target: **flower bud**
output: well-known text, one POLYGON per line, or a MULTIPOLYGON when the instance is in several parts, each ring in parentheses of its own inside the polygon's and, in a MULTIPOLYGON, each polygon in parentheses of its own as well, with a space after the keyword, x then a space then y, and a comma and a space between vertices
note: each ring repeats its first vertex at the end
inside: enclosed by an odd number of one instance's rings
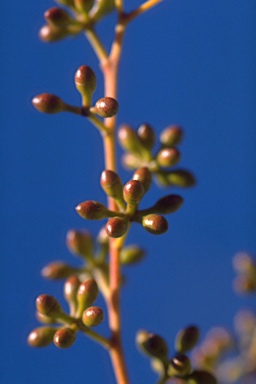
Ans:
POLYGON ((155 357, 162 359, 166 359, 168 352, 168 348, 166 343, 164 339, 160 336, 152 333, 148 333, 147 331, 142 330, 137 333, 136 340, 136 342, 139 348, 147 355, 155 357))
POLYGON ((143 184, 145 192, 146 193, 149 189, 151 185, 152 179, 152 175, 150 171, 147 167, 140 167, 134 172, 133 176, 133 180, 137 180, 141 182, 143 184))
POLYGON ((108 97, 103 97, 96 102, 95 107, 95 113, 102 117, 106 118, 114 116, 118 111, 118 103, 114 98, 108 97))
POLYGON ((39 37, 43 42, 48 43, 58 41, 64 38, 68 35, 69 35, 69 31, 66 29, 62 27, 52 26, 54 25, 49 24, 42 26, 39 32, 39 37))
POLYGON ((88 66, 84 65, 79 67, 75 74, 75 83, 77 90, 81 93, 83 100, 83 105, 86 106, 90 106, 91 104, 91 98, 96 88, 96 76, 92 69, 88 66))
POLYGON ((183 202, 184 201, 182 197, 178 195, 170 194, 172 195, 168 195, 160 199, 155 203, 153 207, 155 212, 159 214, 167 214, 172 213, 179 209, 183 202))
POLYGON ((153 234, 158 235, 165 233, 168 229, 168 223, 166 219, 162 216, 155 214, 150 214, 143 217, 142 222, 143 227, 149 232, 153 234))
POLYGON ((69 305, 71 315, 74 316, 77 308, 77 295, 78 289, 81 283, 79 279, 76 275, 72 275, 74 276, 70 276, 66 281, 64 285, 64 296, 69 305))
POLYGON ((55 332, 53 340, 54 344, 59 348, 63 349, 68 348, 72 346, 76 339, 76 332, 72 329, 68 327, 64 327, 55 332))
POLYGON ((56 0, 56 2, 62 5, 69 7, 73 7, 74 5, 74 0, 56 0))
POLYGON ((178 355, 177 355, 171 359, 170 365, 168 369, 168 373, 171 377, 171 375, 184 376, 188 375, 191 371, 191 364, 189 359, 186 355, 180 354, 178 355))
POLYGON ((194 183, 196 182, 194 176, 188 171, 180 169, 180 170, 173 171, 168 174, 167 178, 169 185, 175 185, 181 187, 190 187, 196 184, 194 183))
POLYGON ((141 166, 141 159, 137 157, 137 155, 130 153, 124 153, 122 157, 122 162, 124 166, 125 167, 129 169, 135 169, 141 166))
POLYGON ((113 217, 109 219, 105 226, 106 232, 109 237, 116 238, 122 237, 127 231, 128 229, 128 221, 126 218, 120 217, 113 217))
POLYGON ((102 204, 98 202, 90 200, 81 203, 75 208, 77 212, 82 218, 92 220, 99 220, 104 218, 109 217, 109 212, 107 208, 102 204))
POLYGON ((92 7, 94 3, 94 0, 74 0, 74 4, 77 10, 80 12, 87 14, 90 10, 92 7))
POLYGON ((210 373, 206 371, 202 370, 196 370, 186 378, 186 383, 189 384, 217 384, 217 381, 214 376, 210 373))
POLYGON ((139 262, 145 255, 145 254, 144 250, 135 245, 131 245, 121 249, 120 258, 121 264, 129 265, 132 264, 139 262))
POLYGON ((144 188, 143 183, 137 180, 129 180, 125 185, 123 189, 123 195, 124 199, 129 205, 136 206, 140 202, 142 198, 145 193, 145 189, 144 188))
POLYGON ((44 278, 55 280, 59 279, 63 279, 68 277, 76 271, 76 268, 73 268, 67 264, 63 262, 52 262, 47 265, 42 269, 41 273, 44 278))
POLYGON ((96 0, 94 5, 90 13, 90 20, 91 18, 94 22, 99 20, 103 17, 115 9, 115 1, 113 0, 96 0))
POLYGON ((89 231, 83 230, 69 230, 66 237, 66 242, 67 246, 72 253, 84 256, 85 257, 91 257, 93 254, 93 239, 89 231))
POLYGON ((174 147, 167 147, 169 148, 164 148, 159 151, 157 155, 156 160, 159 166, 164 167, 170 167, 175 165, 179 162, 180 158, 180 154, 178 150, 174 147))
POLYGON ((52 343, 53 341, 53 337, 56 331, 56 329, 51 327, 46 326, 42 326, 35 329, 30 333, 27 339, 28 344, 33 347, 44 347, 52 343))
POLYGON ((32 101, 33 106, 39 111, 43 113, 47 113, 51 114, 58 113, 64 111, 65 111, 65 104, 58 96, 51 94, 47 93, 43 93, 34 97, 32 101))
POLYGON ((153 128, 148 124, 145 123, 140 125, 137 131, 137 134, 141 141, 143 145, 146 149, 151 150, 154 145, 155 141, 155 134, 153 128))
POLYGON ((97 297, 99 292, 97 284, 95 280, 93 279, 89 279, 80 284, 80 285, 77 292, 77 300, 78 304, 77 317, 81 317, 84 310, 93 304, 97 297))
POLYGON ((190 350, 195 346, 198 341, 200 334, 199 335, 199 330, 197 326, 191 325, 179 331, 177 335, 176 334, 175 344, 175 348, 178 353, 185 353, 190 350))
POLYGON ((138 154, 139 155, 141 154, 141 150, 143 150, 143 148, 138 137, 136 133, 129 125, 125 124, 124 124, 119 127, 118 134, 118 138, 121 145, 126 151, 138 154))
POLYGON ((101 175, 101 181, 100 179, 101 186, 107 195, 111 197, 120 200, 118 199, 123 199, 123 187, 122 182, 118 174, 113 171, 109 170, 104 170, 101 175))
POLYGON ((36 307, 39 313, 41 313, 52 318, 56 318, 63 313, 61 306, 57 300, 52 296, 47 294, 43 294, 39 296, 38 296, 36 300, 36 307))
POLYGON ((168 147, 175 146, 180 143, 181 139, 182 139, 183 133, 181 127, 180 127, 176 125, 172 125, 174 126, 170 126, 163 130, 160 136, 160 140, 163 145, 164 146, 168 147))
POLYGON ((104 315, 102 309, 96 306, 93 306, 88 308, 83 312, 82 316, 82 320, 84 324, 88 327, 93 327, 98 325, 103 321, 104 315))
POLYGON ((53 7, 44 12, 44 16, 45 20, 50 24, 55 26, 60 27, 66 26, 72 22, 72 18, 70 16, 64 9, 57 7, 53 7))

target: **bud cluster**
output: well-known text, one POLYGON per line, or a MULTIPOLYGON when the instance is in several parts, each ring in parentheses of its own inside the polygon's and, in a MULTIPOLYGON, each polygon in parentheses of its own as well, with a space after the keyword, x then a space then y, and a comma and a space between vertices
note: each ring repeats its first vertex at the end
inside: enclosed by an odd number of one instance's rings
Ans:
POLYGON ((64 287, 64 296, 69 305, 70 310, 69 314, 65 313, 60 304, 54 297, 46 294, 39 295, 36 300, 37 316, 38 320, 43 323, 49 325, 39 327, 33 330, 28 337, 28 344, 34 347, 43 347, 53 343, 60 348, 68 348, 76 341, 76 334, 78 330, 86 331, 87 327, 93 327, 99 325, 103 320, 103 312, 101 308, 97 306, 92 306, 98 295, 98 287, 94 279, 89 279, 81 282, 76 275, 71 275, 66 281, 64 287), (52 323, 61 324, 57 326, 52 326, 52 323))
POLYGON ((92 220, 108 219, 105 228, 107 235, 114 238, 122 237, 127 232, 131 222, 136 222, 140 224, 149 232, 156 235, 165 233, 168 228, 168 223, 163 215, 175 212, 183 204, 183 199, 177 195, 169 195, 159 199, 153 206, 139 211, 138 207, 143 197, 150 187, 151 181, 151 173, 147 167, 141 167, 134 172, 132 179, 127 182, 124 186, 118 174, 112 171, 108 170, 103 171, 101 175, 101 186, 107 195, 115 200, 117 208, 116 210, 109 210, 106 206, 99 202, 92 200, 88 200, 81 203, 76 207, 76 211, 82 218, 92 220))
POLYGON ((195 184, 194 176, 188 171, 181 168, 173 170, 172 168, 177 165, 181 157, 180 152, 177 147, 181 140, 183 135, 182 129, 178 126, 175 125, 169 126, 160 133, 160 146, 156 153, 152 152, 155 142, 155 134, 151 125, 145 123, 140 125, 136 132, 133 128, 126 124, 124 124, 119 127, 118 136, 120 144, 126 152, 123 156, 123 164, 128 168, 132 169, 145 166, 153 173, 158 184, 165 186, 189 187, 195 184))
POLYGON ((185 353, 189 352, 195 346, 198 341, 199 335, 199 329, 195 326, 190 326, 183 329, 177 334, 175 342, 175 354, 169 359, 168 346, 165 340, 159 335, 142 330, 137 333, 136 340, 139 349, 151 359, 153 369, 168 383, 172 383, 206 384, 216 384, 217 382, 213 375, 205 369, 193 369, 190 359, 185 353))

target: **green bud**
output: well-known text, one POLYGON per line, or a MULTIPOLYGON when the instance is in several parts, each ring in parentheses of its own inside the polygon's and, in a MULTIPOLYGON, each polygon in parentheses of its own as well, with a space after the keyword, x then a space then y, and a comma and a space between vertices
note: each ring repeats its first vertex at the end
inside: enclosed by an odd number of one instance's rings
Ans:
POLYGON ((175 343, 175 350, 179 353, 186 353, 186 352, 191 350, 197 343, 199 339, 200 333, 199 335, 199 330, 197 326, 192 325, 187 327, 180 330, 176 336, 175 343))
POLYGON ((104 170, 101 175, 101 181, 100 179, 101 186, 107 195, 115 199, 123 199, 123 187, 122 182, 118 174, 113 171, 109 170, 104 170))
POLYGON ((131 153, 124 153, 122 157, 122 162, 124 166, 125 167, 129 169, 134 169, 140 167, 141 163, 141 159, 137 157, 138 156, 131 153))
POLYGON ((104 218, 109 217, 109 212, 107 208, 102 204, 98 202, 90 200, 89 200, 79 204, 75 209, 76 209, 76 211, 82 218, 92 220, 99 220, 104 218))
POLYGON ((59 303, 53 296, 45 294, 41 294, 43 295, 38 296, 36 300, 36 307, 39 313, 41 313, 52 318, 58 318, 60 314, 62 316, 63 312, 60 304, 59 303))
POLYGON ((134 206, 138 205, 145 193, 145 189, 144 188, 143 183, 137 180, 129 180, 125 185, 123 189, 123 195, 124 199, 127 203, 128 204, 134 206))
POLYGON ((51 327, 46 326, 42 326, 35 329, 30 333, 27 339, 28 344, 33 347, 44 347, 52 343, 53 341, 53 337, 56 331, 56 329, 51 327))
POLYGON ((177 375, 178 376, 184 376, 188 375, 191 371, 191 364, 189 359, 186 355, 180 354, 178 355, 177 355, 171 359, 170 365, 168 369, 168 374, 171 376, 177 375))
POLYGON ((149 189, 151 185, 152 179, 152 175, 150 171, 147 167, 140 167, 134 172, 133 176, 133 180, 137 180, 141 182, 143 184, 145 192, 146 193, 149 189))
POLYGON ((167 147, 169 148, 164 148, 159 151, 157 155, 156 160, 159 166, 164 167, 170 167, 175 165, 179 162, 180 158, 180 154, 178 150, 174 147, 167 147))
POLYGON ((155 214, 150 214, 143 217, 142 222, 143 227, 149 232, 153 234, 158 235, 165 233, 168 229, 168 223, 166 219, 162 216, 155 214))
POLYGON ((217 384, 217 381, 215 377, 210 373, 206 371, 202 370, 199 370, 195 371, 190 375, 186 378, 186 383, 189 384, 217 384))
POLYGON ((71 23, 73 21, 69 14, 64 10, 61 8, 57 7, 53 7, 44 12, 44 16, 45 20, 50 24, 54 26, 60 27, 64 27, 71 23))
POLYGON ((64 285, 64 296, 69 305, 71 315, 74 316, 77 308, 77 295, 78 289, 81 283, 79 279, 76 275, 72 275, 74 276, 70 276, 66 281, 64 285))
POLYGON ((53 340, 54 344, 59 348, 63 349, 68 348, 72 346, 76 339, 76 332, 72 329, 68 327, 64 327, 55 332, 53 340))
POLYGON ((89 279, 80 284, 80 285, 77 292, 77 300, 78 304, 77 317, 81 317, 84 310, 93 304, 97 297, 99 292, 97 284, 95 280, 93 279, 89 279))
POLYGON ((128 229, 128 221, 126 218, 120 217, 113 217, 109 219, 105 226, 106 232, 109 237, 116 238, 122 237, 127 231, 128 229))
POLYGON ((34 97, 32 101, 33 106, 39 111, 43 113, 47 113, 52 114, 61 112, 65 111, 65 104, 58 96, 51 94, 47 93, 43 93, 34 97))
POLYGON ((168 354, 168 349, 167 345, 165 341, 161 336, 142 330, 137 333, 136 338, 136 342, 141 351, 150 356, 155 357, 162 359, 166 359, 168 354))
POLYGON ((85 106, 89 106, 91 105, 91 101, 92 95, 94 92, 96 88, 96 76, 92 69, 88 66, 84 65, 79 67, 75 74, 75 83, 77 90, 81 93, 83 101, 83 105, 85 106))
POLYGON ((113 0, 96 0, 94 5, 90 12, 90 17, 93 21, 97 21, 109 13, 115 10, 115 1, 113 0))
POLYGON ((129 265, 132 264, 139 262, 145 255, 145 254, 144 250, 135 245, 131 245, 123 248, 122 249, 120 253, 120 258, 121 264, 129 265))
POLYGON ((103 97, 96 102, 95 107, 95 113, 102 117, 106 118, 111 117, 117 114, 118 110, 118 103, 114 98, 108 97, 103 97))
POLYGON ((89 231, 83 230, 69 230, 66 237, 66 242, 67 246, 72 253, 84 256, 85 257, 91 257, 93 254, 93 249, 94 245, 93 243, 93 239, 89 231))
POLYGON ((59 279, 63 279, 68 277, 76 271, 77 269, 72 267, 67 264, 63 262, 52 262, 47 265, 42 269, 41 273, 44 278, 55 280, 59 279))
POLYGON ((64 38, 69 35, 69 31, 66 28, 54 26, 50 24, 49 24, 42 26, 39 32, 39 37, 43 42, 48 43, 55 42, 60 40, 64 38))
POLYGON ((136 133, 129 125, 125 124, 124 124, 119 127, 118 134, 118 138, 121 145, 126 151, 130 152, 135 153, 140 156, 141 152, 143 148, 139 139, 136 133))
POLYGON ((155 134, 153 128, 148 124, 145 123, 140 125, 137 131, 137 134, 141 141, 143 145, 146 149, 151 150, 154 145, 155 141, 155 134))
POLYGON ((79 12, 87 14, 90 10, 92 7, 94 3, 94 0, 74 0, 74 4, 76 8, 79 12))
POLYGON ((83 312, 82 316, 82 320, 84 324, 88 327, 93 327, 98 325, 103 321, 104 315, 102 309, 96 306, 93 306, 88 308, 83 312))
POLYGON ((163 145, 164 146, 168 147, 175 146, 180 143, 181 139, 182 139, 183 133, 181 127, 180 127, 176 125, 172 125, 174 126, 170 126, 163 130, 160 136, 160 140, 163 145))
POLYGON ((172 195, 168 195, 160 199, 155 203, 153 207, 155 212, 159 214, 167 214, 172 213, 179 209, 183 202, 184 201, 182 197, 178 195, 170 194, 172 195))
POLYGON ((181 169, 179 170, 173 171, 168 174, 167 177, 168 183, 171 185, 175 185, 181 187, 190 187, 196 184, 194 183, 196 182, 194 176, 188 171, 181 169))

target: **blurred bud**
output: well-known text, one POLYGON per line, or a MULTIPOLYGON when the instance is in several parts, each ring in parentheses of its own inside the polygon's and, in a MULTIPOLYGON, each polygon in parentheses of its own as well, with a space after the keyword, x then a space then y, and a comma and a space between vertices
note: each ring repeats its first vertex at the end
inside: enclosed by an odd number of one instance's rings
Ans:
POLYGON ((200 333, 199 335, 199 330, 197 326, 192 325, 187 327, 180 330, 176 336, 175 343, 175 350, 179 353, 185 353, 190 350, 195 346, 199 339, 200 333))
POLYGON ((69 31, 66 29, 62 27, 53 26, 53 25, 48 24, 41 27, 41 28, 39 32, 39 37, 43 42, 48 43, 49 43, 61 40, 62 39, 69 35, 69 31))
POLYGON ((171 167, 175 165, 179 162, 180 158, 180 152, 174 147, 170 147, 168 148, 164 148, 159 151, 157 155, 156 160, 159 166, 164 167, 171 167))
POLYGON ((133 169, 137 168, 141 166, 141 159, 137 157, 138 156, 131 153, 124 153, 122 157, 122 162, 124 166, 125 167, 129 169, 133 169))
POLYGON ((142 146, 138 137, 136 133, 129 125, 125 124, 124 124, 119 127, 118 134, 118 138, 121 145, 126 151, 138 154, 139 155, 141 154, 142 146))
POLYGON ((145 193, 145 189, 144 188, 143 183, 137 180, 129 180, 125 185, 123 189, 123 195, 124 199, 129 205, 136 206, 140 202, 142 198, 145 193))
POLYGON ((96 102, 95 107, 95 113, 102 117, 106 118, 114 116, 118 111, 118 103, 114 98, 108 97, 103 97, 96 102))
POLYGON ((96 306, 93 306, 88 308, 83 312, 82 316, 82 320, 84 324, 88 327, 93 327, 98 325, 103 321, 104 315, 102 309, 96 306))
POLYGON ((87 14, 90 10, 92 7, 94 3, 94 0, 74 0, 74 4, 77 10, 80 12, 87 14))
POLYGON ((202 370, 199 370, 195 371, 190 375, 186 378, 186 383, 189 384, 217 384, 217 381, 214 376, 210 373, 206 371, 202 370))
POLYGON ((160 336, 152 333, 148 333, 147 331, 142 330, 137 333, 136 338, 136 342, 141 351, 150 356, 156 357, 160 359, 165 359, 167 356, 168 352, 168 348, 166 343, 164 339, 160 336))
POLYGON ((250 273, 255 270, 255 263, 252 256, 249 254, 245 252, 238 252, 233 258, 233 263, 234 269, 241 273, 250 273))
POLYGON ((56 318, 63 313, 61 306, 57 300, 52 296, 47 294, 43 294, 39 296, 38 296, 36 300, 36 307, 38 311, 44 315, 48 316, 52 318, 56 318))
POLYGON ((65 111, 65 104, 58 96, 51 94, 47 93, 43 93, 34 97, 32 101, 33 106, 39 111, 43 113, 47 113, 52 114, 61 112, 65 111))
POLYGON ((167 214, 172 213, 179 209, 183 202, 184 201, 182 197, 178 195, 176 195, 170 194, 172 195, 168 195, 160 199, 155 203, 153 207, 155 212, 161 214, 167 214))
POLYGON ((29 335, 27 339, 28 344, 33 347, 44 347, 52 343, 53 341, 53 337, 56 331, 56 329, 51 327, 45 326, 41 327, 39 327, 33 330, 29 335))
POLYGON ((122 237, 127 231, 128 229, 128 221, 126 218, 120 217, 114 217, 109 219, 105 226, 106 232, 109 237, 116 238, 122 237))
POLYGON ((90 13, 90 17, 93 21, 97 21, 115 9, 115 1, 113 0, 96 0, 94 5, 90 13))
POLYGON ((97 297, 99 292, 97 284, 95 280, 93 279, 89 279, 80 284, 80 285, 77 292, 77 300, 78 304, 77 315, 79 317, 81 317, 84 310, 93 304, 97 297))
POLYGON ((64 27, 71 23, 73 21, 69 14, 64 10, 61 8, 57 7, 53 7, 44 12, 44 16, 45 20, 50 24, 59 27, 64 27))
POLYGON ((174 126, 170 126, 163 130, 160 136, 160 140, 163 145, 167 147, 175 146, 180 143, 181 140, 183 135, 182 128, 176 125, 172 125, 174 126))
POLYGON ((76 211, 82 218, 92 220, 99 220, 104 218, 109 217, 109 212, 107 208, 102 204, 99 202, 89 200, 79 204, 75 209, 76 209, 76 211))
POLYGON ((132 178, 135 180, 139 181, 143 184, 145 192, 146 193, 149 189, 151 185, 152 179, 152 175, 150 171, 147 167, 139 167, 134 173, 132 178))
POLYGON ((83 100, 83 102, 84 106, 90 106, 91 104, 91 98, 96 88, 96 76, 92 69, 88 66, 84 65, 79 67, 75 74, 75 83, 77 90, 81 93, 83 100))
POLYGON ((238 276, 233 282, 233 286, 236 292, 241 293, 254 293, 256 290, 256 273, 255 276, 238 276))
POLYGON ((83 230, 69 230, 66 237, 66 242, 67 246, 72 253, 80 255, 87 257, 88 256, 89 257, 93 255, 93 239, 89 231, 83 230))
POLYGON ((68 348, 72 346, 76 339, 76 332, 72 329, 68 327, 64 327, 55 332, 53 340, 54 344, 59 348, 63 349, 68 348))
POLYGON ((140 125, 137 131, 137 134, 141 141, 143 145, 146 149, 151 150, 154 145, 155 141, 155 134, 153 128, 148 124, 145 123, 140 125))
POLYGON ((235 317, 234 321, 234 325, 237 332, 242 335, 250 335, 250 337, 256 326, 256 318, 255 314, 251 311, 247 310, 240 310, 235 317))
POLYGON ((190 187, 196 184, 194 183, 196 182, 194 177, 189 171, 183 170, 180 169, 180 170, 173 171, 169 173, 167 177, 168 181, 169 184, 181 187, 190 187))
POLYGON ((73 268, 67 264, 63 262, 56 262, 58 261, 47 264, 42 270, 41 273, 44 278, 53 279, 51 280, 63 279, 68 277, 76 271, 76 268, 73 268))
POLYGON ((123 199, 123 187, 122 182, 118 174, 113 171, 109 170, 104 170, 101 175, 101 181, 100 179, 101 186, 107 195, 111 197, 120 200, 118 199, 123 199))
POLYGON ((60 4, 65 6, 72 7, 74 6, 74 0, 55 0, 56 2, 60 4))
POLYGON ((169 368, 168 369, 168 373, 171 377, 171 375, 184 376, 188 375, 191 371, 191 364, 189 359, 187 356, 182 354, 179 354, 177 355, 171 359, 169 368))
POLYGON ((149 232, 153 234, 158 235, 165 233, 168 229, 168 223, 166 219, 162 216, 155 214, 150 214, 143 217, 142 222, 143 227, 149 232))
POLYGON ((81 283, 79 279, 76 275, 72 275, 74 276, 70 276, 66 281, 64 285, 64 296, 70 307, 70 312, 73 317, 74 317, 77 306, 77 295, 78 289, 81 283))
POLYGON ((106 232, 106 230, 105 225, 100 231, 97 238, 97 242, 102 246, 104 247, 108 247, 109 243, 109 238, 106 232))
POLYGON ((122 249, 120 253, 120 260, 122 264, 128 265, 136 263, 140 261, 145 255, 145 254, 144 250, 135 245, 131 245, 123 248, 122 249))

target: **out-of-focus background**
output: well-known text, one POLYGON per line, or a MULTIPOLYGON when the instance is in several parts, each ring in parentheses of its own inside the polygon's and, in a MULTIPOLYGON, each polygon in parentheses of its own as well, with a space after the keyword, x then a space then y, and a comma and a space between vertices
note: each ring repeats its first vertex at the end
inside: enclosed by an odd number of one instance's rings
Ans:
MULTIPOLYGON (((199 325, 203 334, 215 324, 232 328, 234 314, 242 307, 255 307, 254 300, 235 295, 232 286, 233 277, 232 258, 236 252, 246 250, 256 254, 256 205, 255 201, 256 183, 255 161, 256 133, 256 83, 255 79, 256 63, 256 5, 254 0, 173 0, 164 2, 130 24, 125 37, 120 74, 118 122, 129 122, 135 129, 142 121, 152 124, 158 134, 168 125, 176 123, 185 127, 185 137, 181 147, 182 155, 181 165, 193 171, 198 182, 195 188, 184 190, 159 190, 154 186, 146 201, 153 203, 160 196, 172 192, 181 194, 185 200, 184 207, 169 217, 169 230, 165 235, 154 237, 135 225, 127 242, 141 244, 148 250, 146 259, 139 265, 125 269, 126 281, 122 294, 124 342, 132 384, 154 383, 157 377, 150 369, 148 360, 138 352, 134 342, 136 331, 143 328, 160 334, 167 338, 172 352, 175 334, 183 326, 194 323, 199 325)), ((69 350, 59 350, 53 346, 37 350, 27 347, 26 339, 30 330, 36 327, 34 300, 39 293, 50 293, 62 301, 62 284, 43 280, 39 273, 44 265, 55 259, 78 264, 65 245, 66 232, 71 228, 88 228, 96 235, 102 223, 85 222, 76 214, 74 207, 80 202, 90 198, 104 202, 104 195, 99 186, 99 176, 104 167, 100 134, 82 118, 70 114, 42 115, 31 106, 32 97, 43 92, 55 93, 71 104, 79 105, 81 99, 73 83, 74 72, 82 64, 90 65, 97 73, 98 83, 95 100, 103 95, 101 77, 94 54, 82 35, 53 44, 40 43, 37 32, 43 23, 43 12, 55 4, 50 0, 23 2, 15 0, 2 3, 1 52, 1 235, 1 360, 0 376, 2 384, 27 383, 53 384, 68 383, 115 383, 106 351, 81 335, 69 350)), ((115 18, 111 16, 106 18, 98 30, 106 45, 111 41, 115 18)), ((120 168, 123 181, 128 181, 131 173, 120 168)), ((127 10, 133 9, 139 2, 134 0, 127 5, 127 10)))

